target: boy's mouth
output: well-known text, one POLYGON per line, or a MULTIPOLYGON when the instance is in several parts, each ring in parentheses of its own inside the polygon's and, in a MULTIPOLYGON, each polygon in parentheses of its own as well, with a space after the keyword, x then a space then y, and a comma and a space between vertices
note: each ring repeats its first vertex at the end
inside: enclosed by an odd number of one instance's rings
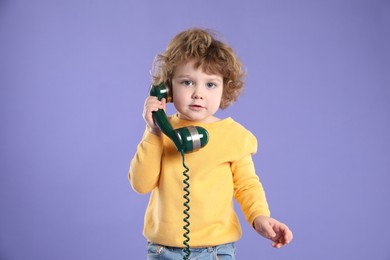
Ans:
POLYGON ((199 110, 203 108, 203 106, 195 104, 191 105, 190 104, 190 108, 195 110, 199 110))

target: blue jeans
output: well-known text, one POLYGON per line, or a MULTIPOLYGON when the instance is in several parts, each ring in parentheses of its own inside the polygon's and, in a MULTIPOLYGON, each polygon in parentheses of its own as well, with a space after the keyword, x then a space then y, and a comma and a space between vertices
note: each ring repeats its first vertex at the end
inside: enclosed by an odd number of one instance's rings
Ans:
MULTIPOLYGON (((190 259, 205 260, 235 260, 236 247, 234 243, 229 243, 211 247, 199 248, 191 248, 190 259)), ((159 259, 162 260, 182 260, 184 255, 183 248, 170 247, 152 243, 148 243, 147 250, 148 248, 147 260, 159 259)))

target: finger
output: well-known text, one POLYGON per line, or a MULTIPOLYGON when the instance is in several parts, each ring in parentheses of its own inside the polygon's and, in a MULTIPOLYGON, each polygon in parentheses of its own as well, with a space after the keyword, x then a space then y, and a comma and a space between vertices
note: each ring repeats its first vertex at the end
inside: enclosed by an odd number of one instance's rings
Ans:
POLYGON ((161 104, 163 109, 166 110, 166 104, 167 102, 165 98, 162 98, 161 100, 161 104))
POLYGON ((161 101, 158 100, 154 97, 147 99, 145 103, 144 108, 145 113, 150 113, 156 111, 160 109, 163 109, 163 105, 161 101))
POLYGON ((280 248, 286 245, 287 245, 287 244, 284 239, 285 238, 281 237, 277 240, 273 240, 272 245, 272 246, 276 248, 280 248))
POLYGON ((162 101, 158 100, 157 97, 153 96, 149 96, 145 101, 144 105, 145 107, 152 106, 157 106, 161 108, 162 108, 162 101))
POLYGON ((146 106, 155 101, 157 101, 157 97, 153 96, 149 96, 145 99, 144 106, 146 106))
POLYGON ((271 245, 275 248, 279 248, 278 249, 284 246, 284 244, 282 243, 277 243, 275 242, 271 245))
POLYGON ((157 129, 153 119, 153 112, 158 111, 158 110, 163 108, 162 104, 163 103, 156 98, 157 97, 151 96, 147 98, 146 98, 144 106, 143 115, 144 119, 149 127, 153 130, 157 129))
POLYGON ((283 237, 282 236, 279 240, 275 241, 273 241, 272 246, 276 248, 280 248, 287 245, 291 242, 291 240, 287 240, 283 237))
POLYGON ((288 227, 288 226, 282 223, 281 223, 279 227, 279 232, 280 232, 283 239, 283 242, 286 244, 290 243, 292 239, 292 235, 293 236, 291 231, 288 227))
POLYGON ((289 244, 291 242, 293 238, 293 234, 291 230, 287 227, 284 234, 284 239, 286 244, 289 244))
POLYGON ((262 228, 264 232, 269 239, 274 239, 276 236, 276 234, 273 229, 270 225, 264 225, 262 228))

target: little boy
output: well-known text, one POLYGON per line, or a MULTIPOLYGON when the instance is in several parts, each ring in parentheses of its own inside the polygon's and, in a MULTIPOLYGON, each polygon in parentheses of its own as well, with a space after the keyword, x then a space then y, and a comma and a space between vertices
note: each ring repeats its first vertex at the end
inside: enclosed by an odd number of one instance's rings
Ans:
MULTIPOLYGON (((292 239, 292 233, 286 225, 270 217, 268 206, 263 188, 255 171, 252 156, 257 150, 257 140, 250 132, 231 118, 220 119, 215 116, 217 110, 226 108, 237 99, 244 85, 242 65, 231 48, 214 37, 210 32, 200 29, 190 29, 176 35, 169 44, 165 52, 157 57, 153 79, 153 85, 164 83, 172 94, 177 114, 168 118, 174 129, 191 125, 201 126, 209 132, 209 143, 198 151, 185 155, 186 164, 190 170, 190 235, 191 257, 198 259, 235 259, 235 242, 240 239, 242 233, 239 221, 234 209, 233 197, 237 200, 249 224, 262 236, 272 240, 272 246, 279 248, 289 243, 292 239)), ((142 194, 151 192, 149 203, 145 214, 144 235, 148 241, 148 259, 182 259, 184 255, 183 248, 183 171, 182 158, 171 140, 163 134, 154 122, 152 114, 159 109, 165 109, 166 99, 159 100, 151 95, 145 102, 143 116, 146 123, 146 130, 131 162, 128 178, 134 190, 142 194)))

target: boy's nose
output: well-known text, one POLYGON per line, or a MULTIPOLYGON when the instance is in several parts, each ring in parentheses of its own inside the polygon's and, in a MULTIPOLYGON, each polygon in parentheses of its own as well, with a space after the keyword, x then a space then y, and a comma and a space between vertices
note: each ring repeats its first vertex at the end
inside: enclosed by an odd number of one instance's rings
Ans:
POLYGON ((196 88, 195 88, 193 93, 192 96, 193 99, 203 99, 203 94, 202 94, 200 89, 198 87, 196 88))

